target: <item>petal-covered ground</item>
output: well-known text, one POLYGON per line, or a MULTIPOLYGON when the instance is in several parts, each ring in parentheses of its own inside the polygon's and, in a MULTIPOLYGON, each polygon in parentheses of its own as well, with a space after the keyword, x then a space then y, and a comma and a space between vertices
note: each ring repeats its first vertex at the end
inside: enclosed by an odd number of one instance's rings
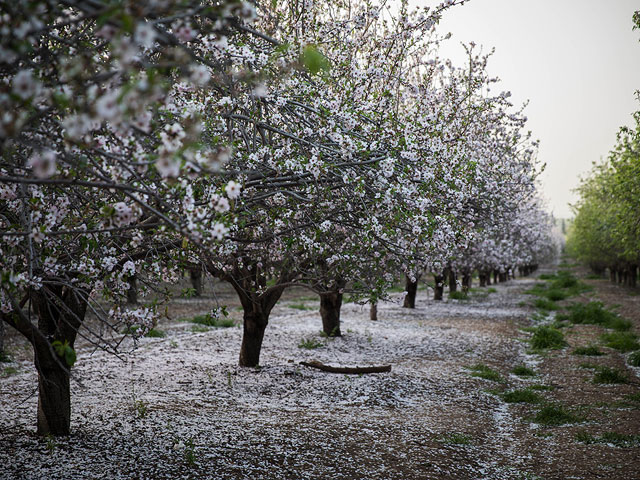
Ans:
MULTIPOLYGON (((0 378, 0 479, 156 478, 257 479, 491 479, 640 478, 640 391, 636 369, 626 368, 623 355, 607 348, 598 361, 628 369, 631 384, 597 385, 590 381, 591 372, 570 354, 571 347, 597 335, 600 327, 580 325, 564 329, 570 347, 545 353, 528 353, 527 333, 520 329, 532 325, 531 296, 523 294, 536 279, 519 279, 498 285, 494 293, 473 293, 470 299, 432 302, 426 290, 420 290, 415 311, 400 307, 400 294, 395 294, 393 302, 380 303, 377 323, 370 320, 368 308, 353 304, 342 307, 342 338, 330 339, 321 337, 317 300, 290 296, 274 310, 265 337, 259 370, 236 367, 242 328, 194 328, 189 322, 167 321, 160 326, 168 335, 164 338, 146 338, 123 360, 88 346, 79 347, 72 385, 72 435, 68 438, 38 438, 35 434, 36 376, 27 350, 16 337, 8 342, 15 361, 0 378), (570 424, 555 426, 536 424, 535 415, 546 403, 506 403, 503 392, 532 386, 542 402, 562 403, 576 415, 570 424), (357 375, 331 374, 299 365, 311 359, 335 366, 392 365, 391 373, 357 375), (500 374, 498 381, 473 376, 469 367, 481 365, 500 374), (616 432, 629 441, 621 444, 595 441, 605 432, 616 432), (521 364, 537 372, 534 377, 519 377, 510 371, 521 364), (586 431, 594 441, 578 441, 586 431)), ((175 302, 173 318, 208 310, 206 299, 175 302)), ((619 299, 637 329, 640 318, 631 318, 640 298, 617 289, 619 299)), ((612 295, 606 282, 593 281, 599 293, 612 295)))

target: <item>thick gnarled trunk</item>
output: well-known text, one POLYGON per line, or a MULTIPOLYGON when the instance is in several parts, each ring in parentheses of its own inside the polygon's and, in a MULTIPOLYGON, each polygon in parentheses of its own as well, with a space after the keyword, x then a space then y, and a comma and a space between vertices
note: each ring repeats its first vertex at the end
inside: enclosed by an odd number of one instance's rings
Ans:
POLYGON ((340 292, 328 292, 320 295, 320 311, 323 327, 323 332, 330 337, 337 337, 341 336, 340 323, 340 314, 343 296, 340 292))
POLYGON ((418 286, 418 278, 416 278, 416 281, 412 281, 407 275, 406 280, 406 285, 405 289, 407 293, 404 298, 403 307, 406 308, 415 308, 415 304, 418 286))
POLYGON ((194 290, 195 296, 200 297, 202 294, 203 289, 202 274, 202 270, 199 268, 190 268, 189 271, 190 278, 193 290, 194 290))
POLYGON ((259 366, 260 355, 265 331, 267 326, 269 313, 259 308, 255 308, 244 312, 243 321, 243 334, 239 358, 239 365, 245 367, 255 367, 259 366))
POLYGON ((45 344, 41 345, 36 344, 35 353, 35 361, 38 373, 38 394, 37 433, 41 435, 65 436, 70 434, 70 422, 71 412, 69 368, 64 363, 64 359, 57 356, 50 346, 45 344))

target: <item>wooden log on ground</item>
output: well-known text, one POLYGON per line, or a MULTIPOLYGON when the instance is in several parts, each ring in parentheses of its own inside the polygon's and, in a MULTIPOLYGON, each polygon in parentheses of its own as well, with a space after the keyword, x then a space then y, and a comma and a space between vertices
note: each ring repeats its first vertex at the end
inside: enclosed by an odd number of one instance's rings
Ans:
POLYGON ((378 373, 391 372, 391 365, 390 365, 359 367, 336 367, 323 364, 317 361, 306 362, 304 361, 299 363, 304 366, 318 369, 329 373, 350 374, 361 374, 378 373))

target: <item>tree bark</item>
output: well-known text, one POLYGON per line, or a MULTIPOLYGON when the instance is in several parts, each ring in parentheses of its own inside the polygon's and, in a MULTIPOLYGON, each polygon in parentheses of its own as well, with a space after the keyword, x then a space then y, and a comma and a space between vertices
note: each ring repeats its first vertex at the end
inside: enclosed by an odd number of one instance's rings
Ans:
POLYGON ((39 395, 38 399, 37 430, 37 435, 67 436, 70 432, 70 421, 71 411, 69 370, 64 363, 64 359, 56 355, 51 346, 42 342, 36 342, 35 353, 35 361, 38 373, 38 387, 39 395))
POLYGON ((499 281, 502 283, 507 281, 508 277, 506 272, 499 272, 499 281))
POLYGON ((462 284, 462 288, 463 292, 467 293, 471 287, 472 285, 472 277, 471 272, 467 271, 465 271, 464 273, 463 271, 462 284))
POLYGON ((240 352, 239 361, 239 365, 243 367, 255 367, 259 366, 259 362, 264 333, 268 323, 268 317, 269 313, 263 311, 259 308, 255 308, 249 311, 245 311, 243 317, 243 335, 240 352))
POLYGON ((328 292, 320 295, 320 311, 323 327, 323 332, 330 337, 337 337, 341 336, 340 323, 340 314, 343 297, 343 294, 336 292, 328 292))
POLYGON ((191 283, 194 290, 197 297, 201 296, 203 288, 202 283, 202 270, 199 268, 190 268, 189 271, 191 283))
POLYGON ((406 287, 405 289, 407 293, 404 298, 403 308, 415 308, 415 304, 417 292, 418 284, 418 277, 414 283, 407 275, 406 275, 406 287))
POLYGON ((1 317, 0 320, 0 360, 4 359, 6 355, 6 354, 4 350, 4 332, 5 328, 4 325, 4 321, 1 317))
POLYGON ((449 292, 456 292, 457 290, 457 280, 455 271, 451 270, 450 268, 447 275, 448 279, 449 287, 449 292))
POLYGON ((379 320, 378 319, 377 312, 377 302, 373 302, 371 303, 370 312, 370 320, 375 321, 379 320))
POLYGON ((616 283, 616 271, 612 268, 609 269, 610 278, 610 282, 612 283, 616 283))
POLYGON ((137 279, 136 275, 132 275, 132 276, 128 278, 129 288, 127 291, 127 303, 131 305, 136 305, 138 302, 138 296, 137 279))
POLYGON ((487 275, 481 272, 479 274, 479 286, 482 287, 486 287, 487 283, 487 275))
POLYGON ((435 284, 434 289, 434 300, 438 301, 443 299, 444 287, 444 277, 441 275, 434 275, 434 280, 435 284))
POLYGON ((493 273, 493 283, 496 284, 498 283, 499 272, 496 270, 494 270, 493 273))

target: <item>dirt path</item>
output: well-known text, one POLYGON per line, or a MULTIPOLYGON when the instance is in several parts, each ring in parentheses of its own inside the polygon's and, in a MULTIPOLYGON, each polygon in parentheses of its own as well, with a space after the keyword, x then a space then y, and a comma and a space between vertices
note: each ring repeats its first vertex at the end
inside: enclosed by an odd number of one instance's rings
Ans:
MULTIPOLYGON (((626 369, 634 384, 597 385, 590 382, 593 372, 579 365, 586 360, 571 354, 572 348, 596 339, 603 328, 583 325, 564 328, 569 347, 540 354, 528 353, 527 334, 520 329, 532 325, 531 297, 522 293, 533 285, 536 279, 520 279, 499 285, 495 294, 473 295, 471 300, 434 303, 421 291, 414 311, 401 308, 399 301, 379 305, 379 322, 368 321, 368 309, 348 303, 343 309, 343 338, 322 339, 316 300, 290 298, 275 309, 263 343, 262 369, 242 369, 236 366, 242 328, 192 330, 192 324, 172 321, 160 326, 168 337, 143 339, 140 348, 123 361, 103 353, 80 348, 73 387, 72 437, 65 439, 37 439, 34 424, 37 401, 31 394, 37 382, 27 351, 13 338, 10 342, 17 372, 0 376, 0 478, 38 479, 42 478, 379 479, 551 479, 640 479, 640 447, 578 441, 575 435, 588 434, 594 439, 606 432, 640 435, 640 403, 637 370, 625 366, 625 356, 610 349, 592 361, 626 369), (572 424, 544 427, 533 419, 544 404, 506 403, 500 394, 532 385, 545 402, 560 402, 577 415, 572 424), (332 365, 392 364, 392 373, 352 376, 331 374, 300 366, 299 361, 313 359, 332 365), (473 377, 469 367, 480 364, 498 373, 502 382, 473 377), (517 365, 534 369, 534 377, 520 377, 510 372, 517 365)), ((639 332, 638 297, 599 281, 593 281, 597 291, 585 295, 617 303, 639 332)), ((203 302, 181 301, 172 310, 176 316, 203 311, 203 302)))

